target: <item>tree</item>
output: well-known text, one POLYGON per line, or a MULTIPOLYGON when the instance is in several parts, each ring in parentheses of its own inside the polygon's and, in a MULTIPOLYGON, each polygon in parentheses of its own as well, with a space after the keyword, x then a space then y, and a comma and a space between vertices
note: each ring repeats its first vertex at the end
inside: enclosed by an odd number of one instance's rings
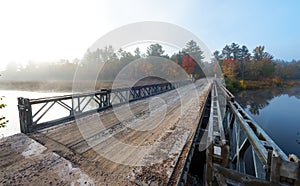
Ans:
POLYGON ((257 46, 253 51, 253 58, 256 62, 257 61, 261 60, 265 58, 266 59, 271 59, 269 60, 273 59, 273 56, 263 50, 266 48, 263 46, 257 46))
POLYGON ((222 57, 222 56, 218 50, 217 50, 213 53, 215 60, 220 61, 221 61, 222 57))
POLYGON ((244 80, 245 68, 245 62, 249 61, 250 59, 251 54, 249 52, 248 48, 244 45, 243 45, 240 50, 240 56, 239 54, 241 62, 242 63, 241 68, 242 80, 244 80))
POLYGON ((157 43, 155 44, 151 44, 147 49, 147 56, 157 56, 162 57, 165 51, 163 50, 161 45, 157 43))
POLYGON ((240 56, 242 61, 249 61, 250 59, 251 54, 249 52, 248 48, 244 45, 243 45, 240 50, 240 56))
POLYGON ((125 51, 121 49, 120 48, 118 52, 120 57, 119 58, 120 62, 127 63, 128 63, 136 59, 135 55, 134 57, 130 52, 125 51))
POLYGON ((192 40, 186 43, 186 47, 184 49, 183 47, 183 52, 190 54, 197 53, 201 51, 200 47, 199 47, 195 41, 192 40))
POLYGON ((134 55, 136 59, 142 58, 141 57, 141 52, 139 48, 138 47, 134 50, 134 54, 136 55, 134 55))
MULTIPOLYGON (((7 121, 5 117, 1 115, 0 118, 0 128, 1 128, 5 127, 8 122, 8 119, 7 121)), ((0 103, 0 109, 3 109, 6 105, 7 104, 0 103)), ((0 101, 2 101, 3 97, 0 97, 0 101)))
POLYGON ((250 80, 258 81, 259 80, 269 80, 274 77, 275 73, 275 64, 270 59, 264 58, 261 60, 257 61, 253 60, 246 64, 245 79, 250 80))
POLYGON ((196 63, 193 59, 192 57, 187 54, 186 53, 183 57, 182 62, 182 68, 185 69, 188 74, 193 74, 195 73, 195 69, 196 63))
POLYGON ((214 55, 217 60, 218 57, 219 61, 222 56, 223 62, 225 59, 225 63, 224 61, 223 65, 226 69, 229 66, 238 66, 239 68, 240 69, 236 69, 236 67, 234 67, 235 75, 236 75, 235 78, 242 78, 240 79, 244 80, 245 73, 246 63, 250 61, 251 55, 249 52, 248 48, 244 45, 240 47, 241 46, 235 43, 230 44, 232 45, 224 45, 226 46, 222 49, 222 53, 223 54, 219 55, 219 51, 215 51, 214 55), (229 65, 230 62, 236 63, 234 64, 229 65))
POLYGON ((191 40, 192 41, 187 42, 185 47, 182 51, 190 56, 196 61, 199 63, 204 59, 203 52, 200 47, 199 47, 195 41, 191 40))
POLYGON ((253 51, 253 59, 257 61, 261 60, 263 57, 264 50, 264 46, 257 46, 253 51))
POLYGON ((115 61, 117 58, 117 56, 115 52, 114 51, 113 47, 110 44, 109 46, 105 46, 105 47, 101 49, 97 48, 95 51, 91 51, 88 49, 83 58, 83 62, 87 64, 98 64, 102 62, 108 62, 115 61))
POLYGON ((231 55, 232 53, 231 47, 227 45, 223 48, 222 52, 222 56, 223 54, 224 59, 228 59, 232 57, 231 55))
POLYGON ((238 44, 234 43, 230 44, 232 45, 224 45, 226 46, 222 49, 222 53, 223 59, 221 62, 221 67, 224 74, 227 80, 231 81, 232 80, 238 78, 239 73, 240 69, 240 62, 238 61, 240 53, 240 49, 238 44))
POLYGON ((231 46, 230 46, 233 58, 233 60, 239 61, 240 55, 240 49, 238 44, 234 43, 232 43, 231 46))
POLYGON ((267 58, 263 58, 260 62, 262 67, 261 68, 262 72, 262 76, 266 78, 273 78, 275 73, 275 65, 271 60, 267 58))
POLYGON ((239 69, 240 69, 240 63, 238 61, 231 59, 233 58, 230 58, 222 60, 221 67, 224 74, 227 79, 232 80, 237 78, 239 69))

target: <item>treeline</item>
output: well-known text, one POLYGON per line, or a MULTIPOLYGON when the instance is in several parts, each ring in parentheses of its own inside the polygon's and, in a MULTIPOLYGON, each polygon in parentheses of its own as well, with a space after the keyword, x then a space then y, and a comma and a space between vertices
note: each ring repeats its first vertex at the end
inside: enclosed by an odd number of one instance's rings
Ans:
POLYGON ((79 59, 75 59, 71 61, 67 60, 61 60, 57 62, 37 62, 31 61, 24 65, 14 62, 9 63, 4 71, 1 72, 1 76, 0 80, 3 81, 56 81, 58 80, 71 81, 76 70, 78 65, 80 65, 80 61, 79 59))
MULTIPOLYGON (((141 76, 155 76, 156 74, 160 74, 166 79, 176 80, 184 78, 199 78, 205 76, 201 68, 206 69, 212 67, 212 64, 207 62, 203 62, 204 57, 202 51, 195 41, 189 41, 182 50, 170 56, 166 54, 163 48, 160 44, 152 44, 148 46, 146 53, 141 53, 140 49, 136 48, 133 53, 120 49, 116 51, 112 46, 109 46, 93 51, 88 50, 82 59, 83 60, 75 59, 71 61, 67 60, 62 60, 58 62, 45 62, 41 63, 31 62, 24 66, 16 63, 10 63, 7 67, 5 71, 1 72, 2 76, 1 80, 18 81, 57 81, 61 80, 66 81, 72 81, 76 71, 76 78, 82 80, 91 80, 112 81, 125 69, 122 79, 125 80, 135 79, 141 76), (200 67, 197 62, 200 62, 202 66, 200 67)), ((209 74, 212 75, 213 71, 209 74)))
POLYGON ((251 53, 245 45, 241 46, 235 43, 230 44, 232 45, 227 45, 220 51, 215 51, 213 54, 215 58, 219 63, 223 72, 228 88, 233 91, 238 89, 247 88, 260 88, 260 86, 264 87, 264 85, 271 86, 280 86, 284 84, 287 80, 296 80, 300 79, 300 60, 298 61, 287 62, 280 60, 274 60, 272 55, 265 51, 264 46, 258 46, 253 49, 251 53))
POLYGON ((163 48, 160 44, 152 44, 147 47, 146 53, 142 53, 138 47, 132 53, 122 49, 116 50, 111 46, 106 47, 92 51, 88 50, 82 59, 66 60, 61 60, 57 62, 29 62, 25 65, 21 65, 16 63, 9 63, 5 71, 2 71, 0 81, 12 81, 17 82, 29 81, 33 82, 58 81, 73 81, 75 76, 79 80, 86 81, 95 80, 107 82, 112 82, 120 74, 119 80, 135 80, 145 76, 149 77, 158 75, 164 79, 177 80, 191 78, 199 78, 207 76, 211 77, 220 75, 219 65, 223 72, 228 88, 233 91, 245 88, 259 88, 269 86, 280 86, 285 85, 287 81, 300 80, 300 61, 287 62, 280 60, 274 60, 272 55, 265 51, 264 46, 256 46, 251 53, 245 45, 241 46, 235 43, 226 46, 220 51, 215 51, 213 54, 215 59, 210 62, 204 62, 204 57, 203 52, 195 41, 189 41, 184 48, 170 56, 166 54, 163 48))

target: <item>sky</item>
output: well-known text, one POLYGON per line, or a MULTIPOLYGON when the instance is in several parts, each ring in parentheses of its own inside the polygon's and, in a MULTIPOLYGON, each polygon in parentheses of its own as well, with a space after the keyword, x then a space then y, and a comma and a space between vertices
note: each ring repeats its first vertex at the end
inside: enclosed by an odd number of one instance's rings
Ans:
POLYGON ((204 42, 211 51, 220 50, 227 44, 234 42, 248 47, 251 52, 255 46, 264 45, 266 50, 276 58, 285 60, 300 59, 300 0, 294 0, 285 1, 279 0, 205 0, 126 0, 87 0, 81 1, 53 0, 49 1, 33 0, 12 0, 8 1, 0 0, 0 68, 11 62, 23 63, 30 61, 57 61, 61 59, 67 59, 82 58, 86 50, 99 38, 112 30, 127 24, 143 21, 158 21, 172 23, 189 30, 204 42))

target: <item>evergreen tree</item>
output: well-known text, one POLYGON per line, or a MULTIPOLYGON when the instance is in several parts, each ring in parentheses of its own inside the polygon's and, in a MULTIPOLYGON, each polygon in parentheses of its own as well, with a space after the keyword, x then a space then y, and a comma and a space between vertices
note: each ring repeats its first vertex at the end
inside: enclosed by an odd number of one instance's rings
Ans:
POLYGON ((157 43, 155 44, 151 44, 147 49, 147 56, 157 56, 162 57, 165 51, 163 50, 161 45, 157 43))

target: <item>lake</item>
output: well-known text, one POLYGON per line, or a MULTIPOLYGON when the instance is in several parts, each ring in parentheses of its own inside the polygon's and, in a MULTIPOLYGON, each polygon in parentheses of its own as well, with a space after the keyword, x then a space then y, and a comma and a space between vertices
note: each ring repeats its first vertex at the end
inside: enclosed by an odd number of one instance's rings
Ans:
POLYGON ((295 88, 279 89, 273 89, 249 91, 243 91, 235 94, 237 100, 245 110, 261 127, 287 155, 292 153, 300 157, 300 88, 293 87, 295 88))

